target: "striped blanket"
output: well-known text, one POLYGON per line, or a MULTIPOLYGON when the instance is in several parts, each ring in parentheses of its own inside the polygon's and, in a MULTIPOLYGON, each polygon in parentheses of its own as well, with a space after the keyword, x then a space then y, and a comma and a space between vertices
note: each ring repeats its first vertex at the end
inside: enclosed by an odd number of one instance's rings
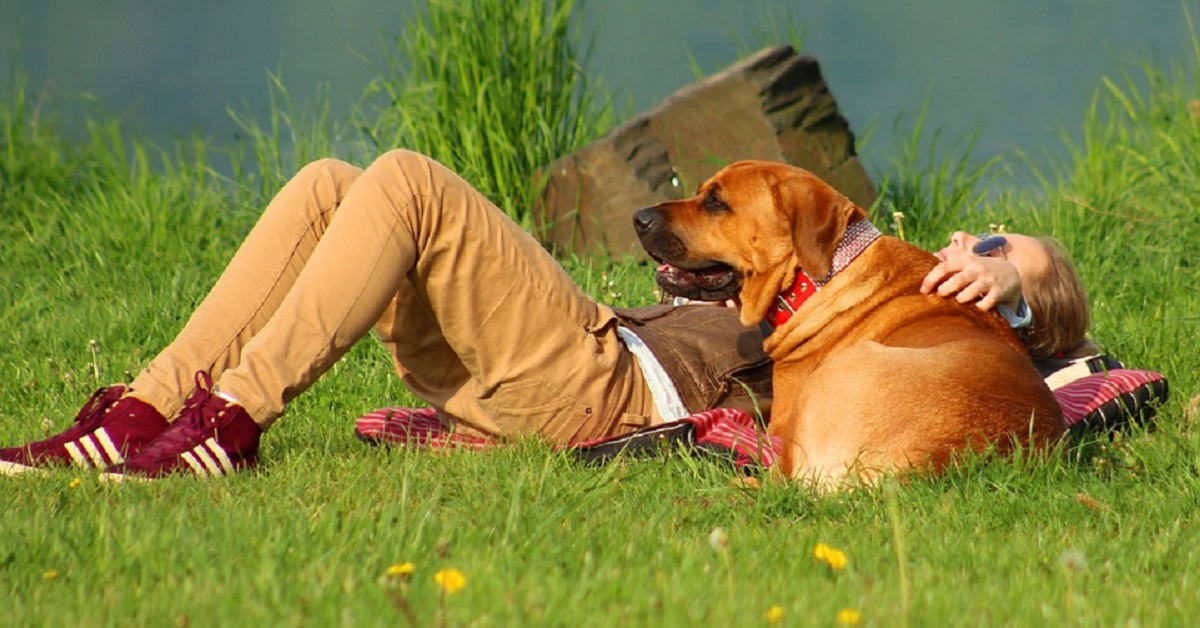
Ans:
MULTIPOLYGON (((719 408, 697 413, 680 420, 645 428, 620 436, 569 445, 586 461, 603 462, 619 454, 643 452, 677 444, 730 455, 740 465, 770 466, 776 458, 779 446, 778 439, 770 436, 752 416, 740 410, 719 408)), ((1093 373, 1061 386, 1053 391, 1062 408, 1069 430, 1073 432, 1116 430, 1133 422, 1146 423, 1152 420, 1156 407, 1167 398, 1167 381, 1161 373, 1128 369, 1116 369, 1105 372, 1093 373)), ((386 407, 366 414, 356 421, 355 434, 367 443, 430 448, 456 447, 480 450, 499 445, 496 440, 454 432, 433 408, 386 407)))

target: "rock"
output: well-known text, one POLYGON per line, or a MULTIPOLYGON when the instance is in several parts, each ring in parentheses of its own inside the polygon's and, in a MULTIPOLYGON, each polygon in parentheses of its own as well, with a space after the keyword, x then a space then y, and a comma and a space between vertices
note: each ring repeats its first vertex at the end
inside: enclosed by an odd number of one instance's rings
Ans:
POLYGON ((782 161, 809 169, 862 206, 869 206, 878 194, 855 154, 854 137, 822 78, 817 61, 786 46, 766 49, 722 72, 682 88, 659 105, 616 128, 598 140, 548 166, 538 177, 545 185, 533 216, 542 240, 559 251, 619 256, 642 253, 631 224, 632 213, 645 206, 693 194, 698 185, 726 164, 745 158, 782 161))

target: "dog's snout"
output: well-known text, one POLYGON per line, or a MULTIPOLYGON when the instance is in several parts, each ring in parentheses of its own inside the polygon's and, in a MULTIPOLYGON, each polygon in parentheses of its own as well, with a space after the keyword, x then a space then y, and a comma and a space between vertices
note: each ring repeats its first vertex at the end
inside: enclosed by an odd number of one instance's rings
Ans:
POLYGON ((634 227, 639 236, 648 234, 657 228, 662 219, 661 213, 655 208, 644 208, 634 213, 633 217, 634 227))

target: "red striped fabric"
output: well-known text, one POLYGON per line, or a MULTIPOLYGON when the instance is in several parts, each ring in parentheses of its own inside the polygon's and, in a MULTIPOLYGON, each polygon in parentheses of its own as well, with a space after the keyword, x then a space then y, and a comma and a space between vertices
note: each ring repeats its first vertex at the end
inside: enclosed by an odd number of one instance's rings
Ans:
MULTIPOLYGON (((362 440, 392 445, 431 448, 462 447, 479 451, 497 445, 496 440, 459 434, 450 431, 432 408, 389 407, 379 409, 356 420, 355 431, 362 440)), ((780 438, 768 435, 752 416, 742 411, 728 408, 719 408, 694 414, 679 421, 693 424, 695 432, 694 445, 712 447, 732 451, 739 465, 753 464, 768 467, 775 462, 781 443, 780 438)), ((1147 385, 1165 379, 1162 374, 1150 371, 1118 369, 1086 376, 1054 390, 1055 396, 1062 408, 1068 427, 1084 421, 1105 404, 1147 385)), ((608 438, 571 445, 575 447, 595 446, 608 438)))
MULTIPOLYGON (((498 443, 492 439, 462 435, 449 431, 432 408, 387 407, 379 409, 360 417, 355 423, 355 433, 363 440, 382 444, 423 448, 463 447, 481 451, 498 443)), ((749 414, 739 410, 719 408, 692 415, 681 420, 695 425, 695 444, 720 447, 735 452, 739 464, 759 464, 766 467, 774 463, 779 440, 768 436, 749 414)), ((607 438, 573 445, 580 447, 598 444, 607 438)))
POLYGON ((1071 426, 1086 419, 1105 404, 1127 393, 1131 393, 1141 387, 1164 379, 1163 374, 1150 371, 1127 369, 1116 369, 1105 372, 1092 373, 1062 386, 1053 392, 1062 409, 1067 425, 1071 426))
POLYGON ((462 447, 477 450, 483 450, 495 444, 491 439, 469 436, 452 432, 442 422, 433 408, 417 408, 389 407, 376 410, 361 417, 356 421, 355 433, 365 441, 398 446, 408 446, 426 448, 462 447))
POLYGON ((713 445, 731 450, 737 455, 738 465, 756 464, 767 468, 774 463, 782 442, 780 438, 768 435, 764 429, 745 411, 727 408, 719 408, 712 410, 698 413, 684 419, 696 425, 696 444, 701 445, 713 445))

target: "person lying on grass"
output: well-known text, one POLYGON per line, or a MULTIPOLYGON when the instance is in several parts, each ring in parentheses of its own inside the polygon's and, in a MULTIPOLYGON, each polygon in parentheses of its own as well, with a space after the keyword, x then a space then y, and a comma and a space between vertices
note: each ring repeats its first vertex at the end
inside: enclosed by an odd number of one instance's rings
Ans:
MULTIPOLYGON (((503 439, 534 436, 565 445, 616 435, 716 407, 756 408, 769 415, 770 362, 761 351, 761 331, 742 327, 732 308, 691 306, 616 311, 585 294, 541 245, 456 174, 424 155, 398 149, 385 154, 364 170, 338 160, 321 160, 304 167, 276 195, 212 289, 177 336, 128 384, 100 389, 86 402, 69 428, 51 438, 0 451, 0 472, 9 475, 69 463, 106 470, 103 479, 155 479, 175 472, 217 477, 258 464, 260 437, 294 400, 372 329, 387 347, 405 384, 456 431, 503 439), (740 353, 741 360, 715 376, 699 366, 711 357, 740 353)), ((1042 359, 1086 350, 1087 301, 1076 274, 1058 246, 1016 235, 982 240, 956 232, 923 289, 988 309, 1002 303, 1015 325, 1027 327, 1032 356, 1042 359)))

